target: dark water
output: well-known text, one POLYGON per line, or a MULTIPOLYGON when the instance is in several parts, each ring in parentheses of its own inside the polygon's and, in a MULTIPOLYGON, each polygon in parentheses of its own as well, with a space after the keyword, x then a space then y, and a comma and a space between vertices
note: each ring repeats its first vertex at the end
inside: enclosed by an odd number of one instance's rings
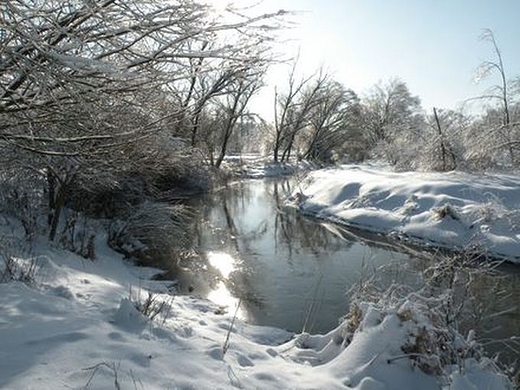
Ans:
MULTIPOLYGON (((197 212, 197 245, 202 256, 186 265, 187 269, 181 277, 181 288, 201 296, 206 296, 232 313, 240 299, 239 316, 251 324, 274 326, 296 332, 306 331, 316 333, 326 333, 338 324, 339 318, 347 313, 349 305, 349 290, 375 275, 386 286, 395 282, 413 286, 419 283, 421 271, 433 261, 431 256, 413 256, 378 238, 342 230, 337 227, 309 219, 284 206, 284 199, 293 189, 295 180, 250 180, 234 183, 214 193, 195 200, 191 204, 197 212)), ((510 267, 492 276, 475 276, 473 293, 477 298, 480 337, 502 338, 520 334, 520 267, 510 267), (506 310, 495 317, 491 313, 506 310)), ((500 345, 494 343, 494 349, 501 349, 500 345)))

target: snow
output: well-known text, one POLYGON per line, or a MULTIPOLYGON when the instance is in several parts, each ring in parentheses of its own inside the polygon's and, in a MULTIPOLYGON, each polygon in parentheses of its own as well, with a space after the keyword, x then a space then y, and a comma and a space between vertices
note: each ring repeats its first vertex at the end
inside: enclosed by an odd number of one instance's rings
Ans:
POLYGON ((340 167, 315 171, 309 174, 292 196, 293 204, 305 213, 346 225, 363 229, 419 244, 456 250, 473 251, 520 264, 520 176, 500 174, 472 174, 459 172, 439 173, 411 172, 395 172, 377 167, 357 165, 345 165, 340 167))
POLYGON ((228 171, 233 175, 238 177, 245 178, 258 179, 287 176, 297 174, 308 171, 314 168, 313 164, 305 161, 298 161, 292 160, 288 162, 278 163, 273 162, 271 156, 264 156, 254 153, 246 153, 239 155, 227 155, 223 164, 223 168, 228 171))
MULTIPOLYGON (((426 315, 402 315, 403 310, 413 313, 414 303, 404 303, 398 307, 386 307, 362 302, 358 325, 352 318, 325 335, 292 334, 280 329, 252 326, 239 319, 233 320, 233 313, 225 313, 214 303, 197 297, 168 294, 169 282, 149 279, 159 270, 134 266, 106 247, 100 233, 96 243, 96 261, 86 260, 42 241, 36 243, 28 255, 13 258, 20 266, 34 264, 35 274, 24 282, 13 280, 0 284, 0 388, 5 389, 129 389, 355 389, 359 390, 382 389, 394 390, 421 389, 508 389, 508 383, 487 360, 467 360, 462 367, 444 367, 442 375, 423 372, 411 358, 404 356, 403 346, 414 342, 416 333, 428 324, 426 315), (153 320, 141 314, 150 291, 154 293, 150 313, 154 313, 153 320)), ((213 262, 225 270, 228 260, 223 254, 212 253, 213 262)))

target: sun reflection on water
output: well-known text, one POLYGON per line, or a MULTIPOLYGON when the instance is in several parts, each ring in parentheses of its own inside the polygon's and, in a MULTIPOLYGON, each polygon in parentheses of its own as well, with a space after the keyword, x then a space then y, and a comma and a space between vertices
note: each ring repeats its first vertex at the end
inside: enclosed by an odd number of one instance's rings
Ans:
MULTIPOLYGON (((210 292, 207 296, 208 299, 218 305, 226 309, 228 313, 234 314, 236 309, 240 302, 240 300, 232 295, 227 287, 224 282, 220 281, 218 284, 216 289, 210 292)), ((239 307, 237 313, 237 318, 245 320, 246 318, 245 312, 243 311, 242 307, 239 307)))
POLYGON ((227 279, 232 272, 236 270, 236 263, 233 257, 227 253, 221 252, 208 252, 207 257, 210 264, 212 266, 220 272, 223 278, 227 279))
MULTIPOLYGON (((234 314, 240 303, 240 299, 232 295, 225 282, 221 280, 217 283, 217 288, 209 292, 207 298, 218 305, 223 307, 230 313, 234 314)), ((228 279, 232 272, 236 271, 236 260, 230 255, 223 252, 207 252, 207 258, 210 265, 219 271, 223 279, 228 279)), ((241 319, 246 319, 245 313, 241 307, 239 307, 237 313, 237 317, 241 319)))

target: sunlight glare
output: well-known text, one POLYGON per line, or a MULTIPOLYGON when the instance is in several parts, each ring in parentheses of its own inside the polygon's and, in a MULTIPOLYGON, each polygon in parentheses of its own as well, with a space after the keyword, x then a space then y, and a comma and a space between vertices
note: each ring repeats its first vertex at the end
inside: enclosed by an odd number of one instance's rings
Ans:
MULTIPOLYGON (((236 309, 239 304, 240 300, 232 295, 224 283, 220 281, 216 290, 211 291, 207 296, 208 299, 214 303, 227 309, 228 313, 234 314, 236 309)), ((237 312, 237 318, 244 320, 246 317, 244 312, 242 308, 240 307, 237 312)))
POLYGON ((207 257, 210 265, 219 271, 223 278, 227 279, 232 272, 236 270, 235 261, 232 256, 226 253, 222 252, 208 252, 207 257))

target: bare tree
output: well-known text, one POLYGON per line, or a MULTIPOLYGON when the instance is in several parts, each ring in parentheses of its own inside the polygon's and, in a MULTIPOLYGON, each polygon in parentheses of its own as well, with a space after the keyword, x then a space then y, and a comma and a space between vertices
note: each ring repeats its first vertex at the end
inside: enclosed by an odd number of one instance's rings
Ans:
MULTIPOLYGON (((235 65, 247 57, 247 49, 258 45, 259 41, 266 40, 270 28, 276 27, 277 23, 264 24, 266 20, 272 20, 284 12, 253 17, 242 16, 235 23, 224 23, 207 18, 207 7, 195 2, 184 0, 173 2, 158 0, 129 1, 113 0, 81 1, 71 2, 32 0, 19 1, 7 0, 2 3, 0 28, 5 36, 0 51, 2 58, 0 69, 0 113, 25 114, 30 110, 32 115, 39 108, 45 111, 38 116, 48 120, 49 112, 67 104, 97 100, 100 94, 126 93, 146 89, 154 90, 164 84, 188 79, 193 86, 193 73, 185 73, 184 59, 201 68, 204 58, 233 59, 235 65), (249 39, 243 39, 235 46, 218 41, 219 34, 228 31, 241 31, 240 35, 246 35, 249 39), (211 47, 207 47, 207 41, 220 42, 211 47), (201 50, 195 48, 198 41, 201 50)), ((35 118, 23 116, 16 119, 17 123, 24 120, 34 122, 35 118)), ((7 139, 10 134, 3 131, 2 136, 7 139)), ((184 105, 190 100, 190 91, 184 105)))
POLYGON ((233 21, 209 18, 207 6, 190 0, 165 1, 161 0, 74 0, 65 2, 58 0, 4 0, 0 5, 0 148, 16 156, 21 165, 47 178, 47 186, 44 190, 49 198, 51 240, 55 234, 57 221, 71 189, 80 182, 88 183, 87 177, 100 179, 104 172, 124 171, 144 173, 140 159, 154 165, 157 163, 146 158, 162 148, 157 142, 171 126, 177 126, 182 120, 192 100, 193 91, 200 75, 221 70, 223 61, 229 64, 227 75, 239 72, 244 61, 250 61, 250 49, 268 40, 285 12, 252 16, 236 13, 233 21), (182 98, 167 96, 173 90, 180 91, 180 84, 189 86, 182 98), (151 148, 143 153, 136 153, 140 148, 151 148))
POLYGON ((183 102, 183 117, 185 121, 183 125, 190 132, 190 142, 192 147, 196 147, 205 142, 204 138, 199 139, 200 121, 203 110, 217 101, 226 100, 226 96, 230 94, 236 94, 237 86, 241 85, 238 89, 242 89, 244 77, 252 81, 260 87, 266 69, 273 60, 270 53, 270 47, 260 40, 254 48, 250 47, 249 43, 243 42, 237 46, 244 48, 242 52, 235 48, 236 52, 231 58, 205 60, 206 68, 202 67, 202 60, 198 62, 196 67, 197 77, 190 80, 188 92, 183 102))
POLYGON ((424 144, 424 138, 422 132, 424 128, 424 119, 419 98, 411 94, 406 84, 398 79, 394 79, 385 84, 380 83, 376 85, 368 97, 362 101, 362 114, 361 125, 369 146, 376 157, 385 159, 393 164, 403 163, 407 167, 416 156, 411 155, 410 145, 418 147, 418 143, 424 144))
POLYGON ((4 58, 0 74, 4 87, 0 95, 0 112, 17 112, 38 108, 50 108, 77 102, 79 97, 97 96, 101 93, 125 92, 157 85, 165 81, 161 76, 169 77, 168 64, 174 64, 177 58, 190 55, 185 49, 185 41, 204 34, 209 27, 204 25, 204 7, 189 2, 169 3, 152 0, 140 2, 122 2, 115 0, 101 0, 90 2, 72 2, 29 0, 21 2, 8 0, 3 2, 2 27, 8 33, 7 46, 2 50, 4 58))
POLYGON ((224 115, 223 127, 219 137, 220 139, 220 148, 218 156, 215 162, 215 167, 219 168, 225 156, 228 144, 232 134, 236 128, 237 122, 247 114, 246 109, 248 103, 250 99, 259 89, 262 85, 262 76, 263 70, 252 69, 251 71, 245 72, 235 80, 235 84, 226 98, 226 105, 221 108, 224 115))
POLYGON ((460 114, 456 113, 452 111, 438 110, 434 106, 433 111, 433 118, 428 118, 430 126, 436 130, 437 136, 433 137, 433 150, 438 153, 434 153, 435 156, 429 167, 434 169, 436 168, 442 171, 446 171, 456 169, 460 158, 460 154, 458 158, 453 145, 453 136, 455 132, 461 132, 461 128, 454 129, 457 119, 461 118, 460 114), (437 163, 439 153, 440 153, 441 166, 439 167, 437 163))
POLYGON ((275 98, 274 105, 275 117, 273 155, 275 163, 279 161, 279 155, 282 150, 284 145, 290 137, 292 124, 291 121, 292 120, 291 116, 295 112, 296 101, 307 83, 310 81, 311 77, 303 78, 297 82, 296 79, 297 59, 292 63, 292 68, 289 77, 287 92, 284 94, 279 95, 277 88, 275 88, 275 98))
MULTIPOLYGON (((199 135, 201 116, 204 109, 210 103, 212 99, 225 95, 229 86, 233 83, 234 78, 244 70, 242 63, 243 57, 225 59, 216 58, 208 58, 201 56, 200 58, 188 58, 190 78, 182 82, 176 81, 172 87, 179 97, 182 110, 182 119, 176 128, 176 133, 183 135, 186 131, 189 135, 191 147, 195 147, 199 146, 199 135)), ((210 49, 216 44, 203 41, 201 51, 205 51, 210 49)))
POLYGON ((352 135, 352 126, 356 121, 359 114, 359 100, 356 94, 351 90, 345 89, 340 83, 331 80, 321 88, 317 95, 317 104, 309 111, 309 122, 305 136, 305 150, 302 155, 303 159, 321 161, 330 161, 332 157, 331 153, 334 149, 342 146, 352 135))
POLYGON ((511 123, 509 108, 509 100, 510 102, 508 81, 502 57, 501 51, 495 38, 493 31, 490 29, 485 29, 481 36, 482 40, 490 43, 492 47, 493 53, 495 56, 495 60, 485 60, 479 67, 477 76, 477 80, 480 80, 485 77, 494 72, 498 73, 500 79, 500 83, 492 87, 489 94, 484 95, 483 98, 496 99, 500 101, 503 116, 502 119, 502 125, 507 126, 511 123))
POLYGON ((322 69, 314 75, 302 78, 296 82, 296 66, 297 62, 295 61, 290 74, 288 90, 286 94, 275 94, 275 139, 273 151, 275 161, 289 161, 292 152, 298 135, 308 124, 310 112, 318 103, 321 91, 329 81, 329 77, 322 69), (280 151, 282 154, 280 158, 280 151))
MULTIPOLYGON (((506 147, 512 164, 515 165, 518 163, 516 153, 520 143, 516 139, 516 134, 514 133, 517 128, 517 124, 512 123, 510 107, 512 103, 512 94, 501 51, 492 29, 485 29, 481 35, 481 39, 490 44, 495 58, 492 60, 487 60, 481 63, 477 71, 477 82, 493 74, 497 74, 500 82, 494 85, 483 95, 476 99, 494 101, 498 102, 500 115, 500 119, 495 123, 489 122, 490 127, 488 130, 490 137, 496 139, 497 134, 500 139, 500 144, 494 147, 506 147)), ((491 119, 490 114, 487 119, 491 119)))
POLYGON ((405 83, 397 79, 393 79, 385 84, 380 83, 376 85, 369 96, 363 100, 363 109, 364 127, 366 135, 369 139, 371 144, 374 145, 381 141, 390 141, 395 134, 411 125, 420 108, 420 101, 418 97, 411 95, 410 91, 405 83))

